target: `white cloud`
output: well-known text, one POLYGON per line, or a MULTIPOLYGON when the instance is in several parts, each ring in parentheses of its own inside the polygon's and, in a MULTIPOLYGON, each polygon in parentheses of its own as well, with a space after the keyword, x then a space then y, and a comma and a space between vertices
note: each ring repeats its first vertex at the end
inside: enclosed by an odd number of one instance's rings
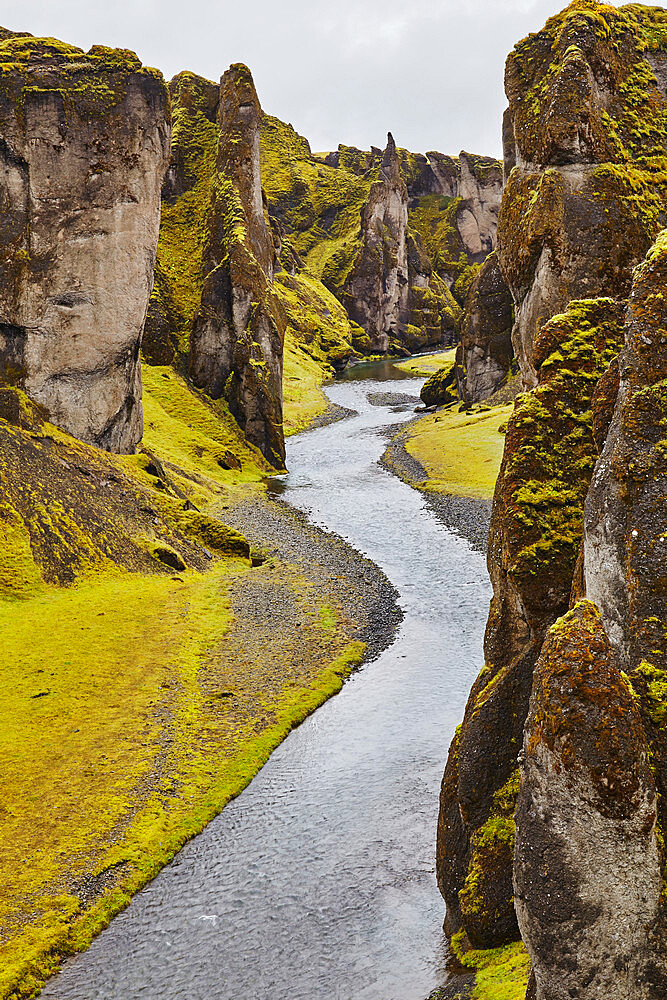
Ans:
POLYGON ((160 67, 168 78, 185 67, 216 80, 232 61, 245 61, 253 71, 261 101, 266 110, 292 122, 319 149, 335 148, 339 141, 365 146, 382 145, 390 129, 399 143, 417 151, 431 148, 454 153, 462 148, 499 155, 501 119, 504 106, 503 73, 506 54, 519 39, 539 28, 558 7, 554 0, 332 0, 187 0, 114 0, 106 5, 83 0, 10 0, 0 0, 0 24, 38 34, 51 34, 86 48, 98 42, 135 49, 146 64, 160 67))

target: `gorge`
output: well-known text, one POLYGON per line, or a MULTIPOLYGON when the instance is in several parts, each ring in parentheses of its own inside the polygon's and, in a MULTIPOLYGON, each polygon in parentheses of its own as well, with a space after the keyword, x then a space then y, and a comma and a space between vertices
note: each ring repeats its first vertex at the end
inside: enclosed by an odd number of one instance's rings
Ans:
POLYGON ((397 145, 316 152, 292 126, 264 112, 249 68, 234 62, 217 83, 185 70, 168 83, 127 49, 90 48, 0 29, 0 529, 0 593, 3 850, 0 860, 0 997, 325 997, 409 1000, 659 1000, 667 995, 666 800, 667 264, 667 10, 575 0, 514 47, 506 62, 502 163, 479 154, 413 153, 397 145))

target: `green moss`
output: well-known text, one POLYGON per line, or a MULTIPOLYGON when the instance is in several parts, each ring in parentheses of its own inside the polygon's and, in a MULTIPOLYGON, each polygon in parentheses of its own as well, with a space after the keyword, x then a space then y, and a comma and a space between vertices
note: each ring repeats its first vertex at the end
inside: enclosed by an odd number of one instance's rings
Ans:
POLYGON ((149 77, 162 84, 162 76, 154 70, 143 68, 135 53, 128 50, 95 46, 87 53, 76 47, 51 38, 36 38, 29 36, 14 36, 0 40, 0 94, 12 101, 14 113, 22 114, 27 98, 44 94, 56 95, 61 102, 66 118, 71 118, 73 111, 83 117, 87 115, 97 116, 115 111, 125 98, 130 75, 136 74, 149 77))
POLYGON ((540 384, 531 392, 518 397, 507 431, 507 451, 503 472, 503 491, 510 499, 505 511, 507 532, 512 538, 510 574, 518 580, 534 579, 545 582, 562 576, 563 586, 569 588, 583 532, 583 503, 597 455, 592 429, 592 394, 597 382, 619 350, 622 342, 622 310, 612 299, 572 301, 564 314, 554 317, 545 325, 535 346, 534 362, 538 370, 540 384))
POLYGON ((657 726, 663 726, 667 718, 667 671, 663 670, 644 660, 633 672, 632 679, 641 678, 645 685, 647 697, 647 711, 652 722, 657 726))
POLYGON ((470 934, 476 929, 489 929, 499 917, 495 892, 495 885, 499 868, 511 869, 514 846, 514 813, 520 780, 518 767, 505 785, 494 794, 489 815, 485 823, 476 830, 472 837, 469 865, 465 881, 458 895, 462 918, 470 934))
POLYGON ((519 942, 493 949, 465 950, 465 933, 461 932, 452 938, 452 949, 459 960, 465 967, 475 972, 476 981, 472 1000, 525 1000, 527 986, 531 968, 529 957, 523 944, 519 942))
POLYGON ((471 268, 456 223, 457 213, 461 205, 461 199, 452 199, 438 195, 428 195, 415 200, 409 211, 409 228, 419 234, 422 247, 431 262, 435 272, 441 278, 453 283, 454 298, 459 305, 463 305, 468 285, 475 272, 471 268))
POLYGON ((331 167, 312 157, 308 143, 289 126, 274 118, 264 115, 260 137, 260 149, 262 180, 271 215, 275 217, 288 235, 311 275, 321 280, 339 298, 360 247, 361 213, 377 171, 360 176, 346 166, 345 156, 340 167, 331 167))
MULTIPOLYGON (((2 528, 3 543, 0 558, 0 597, 26 598, 43 588, 43 580, 32 555, 30 534, 21 516, 9 503, 3 501, 0 505, 0 524, 2 528)), ((2 475, 0 474, 0 488, 4 494, 2 475)))

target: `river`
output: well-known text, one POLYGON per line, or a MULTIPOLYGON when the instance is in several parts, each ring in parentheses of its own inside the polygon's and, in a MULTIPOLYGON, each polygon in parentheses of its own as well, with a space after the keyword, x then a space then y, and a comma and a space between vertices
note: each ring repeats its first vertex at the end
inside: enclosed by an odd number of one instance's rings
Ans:
POLYGON ((356 410, 358 415, 288 440, 288 476, 277 486, 284 500, 307 512, 314 522, 337 533, 380 566, 398 590, 404 618, 395 642, 286 739, 246 790, 225 808, 81 955, 73 958, 42 992, 44 997, 77 1000, 404 1000, 422 1000, 445 979, 446 942, 441 928, 445 909, 435 883, 434 856, 439 787, 448 747, 482 657, 482 637, 491 593, 483 555, 439 522, 418 493, 378 466, 388 426, 410 419, 413 407, 372 406, 367 395, 390 391, 417 395, 423 380, 407 378, 390 364, 360 367, 326 389, 332 402, 356 410))

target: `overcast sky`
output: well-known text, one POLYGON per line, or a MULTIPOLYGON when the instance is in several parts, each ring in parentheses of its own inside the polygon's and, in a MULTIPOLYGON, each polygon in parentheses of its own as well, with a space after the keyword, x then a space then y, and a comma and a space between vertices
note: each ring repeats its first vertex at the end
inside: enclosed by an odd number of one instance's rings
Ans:
POLYGON ((135 0, 133 0, 0 0, 0 24, 11 29, 58 37, 87 49, 97 43, 134 49, 145 64, 160 68, 167 79, 184 68, 216 80, 231 62, 246 62, 252 70, 263 109, 290 123, 310 140, 313 151, 334 150, 340 141, 365 148, 384 145, 387 130, 392 130, 398 145, 421 152, 433 149, 452 154, 462 150, 500 156, 500 129, 505 100, 503 90, 503 61, 516 41, 542 26, 546 18, 567 4, 567 0, 135 0))

